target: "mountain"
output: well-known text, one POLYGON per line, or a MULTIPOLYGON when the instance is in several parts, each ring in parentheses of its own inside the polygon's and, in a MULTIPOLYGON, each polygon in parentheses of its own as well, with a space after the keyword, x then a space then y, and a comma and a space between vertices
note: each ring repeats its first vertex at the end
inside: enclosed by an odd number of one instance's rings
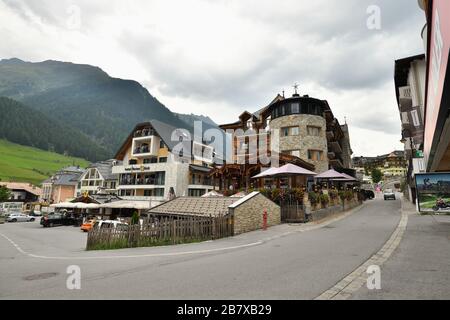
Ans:
MULTIPOLYGON (((89 156, 88 159, 109 158, 115 153, 123 141, 136 124, 145 121, 156 119, 176 127, 191 129, 189 123, 175 115, 155 98, 141 85, 135 81, 112 78, 98 67, 55 61, 47 61, 36 63, 26 62, 16 58, 0 61, 0 96, 5 96, 16 100, 31 108, 44 114, 54 123, 72 132, 76 131, 81 132, 90 139, 92 144, 100 146, 108 152, 105 156, 101 151, 96 157, 89 156)), ((80 155, 73 145, 66 150, 71 154, 80 155)))
POLYGON ((78 165, 85 168, 89 163, 82 159, 69 157, 55 153, 41 150, 16 144, 0 139, 0 180, 4 182, 12 181, 19 182, 27 182, 35 185, 39 185, 46 179, 57 171, 64 167, 78 165))
POLYGON ((193 127, 195 121, 202 121, 204 125, 206 125, 214 127, 218 127, 218 126, 212 119, 207 116, 191 114, 186 114, 174 113, 178 118, 184 122, 189 126, 193 127))
POLYGON ((78 131, 66 126, 59 122, 50 119, 43 113, 30 108, 14 100, 4 97, 0 97, 0 139, 4 139, 19 144, 38 148, 43 150, 56 152, 62 154, 80 157, 94 161, 107 158, 109 154, 108 150, 95 143, 87 136, 78 131))

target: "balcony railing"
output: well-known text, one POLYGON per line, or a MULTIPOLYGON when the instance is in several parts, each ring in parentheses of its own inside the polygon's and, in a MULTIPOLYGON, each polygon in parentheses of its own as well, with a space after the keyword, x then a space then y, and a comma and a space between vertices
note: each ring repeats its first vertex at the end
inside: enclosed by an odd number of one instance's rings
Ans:
POLYGON ((133 136, 136 138, 139 137, 145 137, 155 135, 155 131, 151 129, 141 129, 143 130, 139 130, 135 131, 133 136))

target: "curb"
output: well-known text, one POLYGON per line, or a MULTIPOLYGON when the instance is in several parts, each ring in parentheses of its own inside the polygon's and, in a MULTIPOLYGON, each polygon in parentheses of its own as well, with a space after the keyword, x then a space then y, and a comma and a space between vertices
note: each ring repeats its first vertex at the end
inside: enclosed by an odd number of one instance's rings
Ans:
POLYGON ((380 267, 387 261, 399 245, 406 229, 408 221, 408 212, 403 207, 404 201, 402 197, 401 201, 402 205, 401 211, 402 213, 400 221, 390 238, 383 246, 380 250, 355 270, 340 281, 334 286, 317 297, 313 300, 347 300, 367 282, 368 275, 366 272, 369 266, 376 265, 380 267))

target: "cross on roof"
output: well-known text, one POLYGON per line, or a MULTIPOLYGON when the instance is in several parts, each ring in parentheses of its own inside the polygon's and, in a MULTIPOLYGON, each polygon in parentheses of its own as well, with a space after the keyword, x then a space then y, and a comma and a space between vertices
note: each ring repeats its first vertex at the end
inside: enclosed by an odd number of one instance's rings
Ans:
POLYGON ((295 91, 295 94, 299 94, 298 93, 299 84, 298 83, 294 83, 293 87, 295 91))

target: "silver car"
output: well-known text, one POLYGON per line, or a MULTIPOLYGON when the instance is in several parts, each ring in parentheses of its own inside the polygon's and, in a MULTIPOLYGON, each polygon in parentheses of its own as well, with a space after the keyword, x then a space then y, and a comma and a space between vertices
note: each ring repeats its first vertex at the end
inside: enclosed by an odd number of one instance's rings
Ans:
POLYGON ((19 213, 10 213, 6 220, 8 222, 31 222, 35 221, 35 218, 25 214, 19 213))
POLYGON ((391 189, 385 189, 383 193, 384 197, 384 200, 390 200, 388 199, 396 200, 396 197, 394 191, 391 189))

